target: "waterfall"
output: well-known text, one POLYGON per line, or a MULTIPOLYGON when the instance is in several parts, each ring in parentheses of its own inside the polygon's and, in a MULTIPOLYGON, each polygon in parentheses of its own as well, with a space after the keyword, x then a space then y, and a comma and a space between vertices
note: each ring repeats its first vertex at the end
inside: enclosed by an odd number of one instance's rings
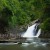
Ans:
POLYGON ((37 34, 35 34, 37 35, 32 37, 39 37, 39 36, 41 33, 41 29, 39 29, 37 34))
POLYGON ((24 34, 21 36, 24 37, 28 38, 33 37, 39 37, 39 36, 41 33, 41 29, 38 30, 38 32, 36 32, 38 25, 36 22, 35 24, 29 27, 28 28, 24 34))

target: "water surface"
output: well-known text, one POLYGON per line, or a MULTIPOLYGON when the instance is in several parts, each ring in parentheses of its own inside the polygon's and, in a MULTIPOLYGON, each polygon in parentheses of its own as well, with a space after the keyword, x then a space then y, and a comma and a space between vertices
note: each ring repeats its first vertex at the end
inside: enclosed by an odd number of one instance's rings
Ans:
MULTIPOLYGON (((43 39, 42 42, 40 38, 40 40, 36 39, 37 40, 34 39, 29 42, 31 43, 24 43, 20 44, 16 43, 0 43, 0 50, 50 50, 50 42, 48 42, 48 40, 43 39)), ((29 40, 28 39, 28 41, 29 41, 29 40)))

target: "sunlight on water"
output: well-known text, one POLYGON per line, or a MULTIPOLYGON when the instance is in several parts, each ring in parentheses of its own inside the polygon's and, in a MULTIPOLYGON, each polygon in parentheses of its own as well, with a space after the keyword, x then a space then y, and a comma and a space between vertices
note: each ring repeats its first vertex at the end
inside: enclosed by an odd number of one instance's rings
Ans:
POLYGON ((0 45, 14 45, 19 43, 0 43, 0 45))
POLYGON ((22 46, 26 47, 30 45, 29 43, 22 43, 22 46))
POLYGON ((32 46, 37 47, 41 46, 46 47, 46 45, 48 44, 44 43, 33 42, 31 43, 22 43, 22 46, 26 47, 30 45, 34 45, 32 46))

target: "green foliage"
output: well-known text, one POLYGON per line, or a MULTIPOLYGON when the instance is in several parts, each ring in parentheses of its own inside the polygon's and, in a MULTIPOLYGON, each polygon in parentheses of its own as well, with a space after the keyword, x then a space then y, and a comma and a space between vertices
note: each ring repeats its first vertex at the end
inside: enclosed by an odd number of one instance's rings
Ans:
POLYGON ((17 18, 17 22, 18 20, 17 24, 21 25, 25 24, 25 25, 30 22, 30 19, 26 13, 22 12, 21 11, 21 15, 18 17, 17 18))
POLYGON ((44 30, 46 33, 46 31, 50 32, 50 18, 49 18, 45 20, 41 26, 42 30, 44 30))
POLYGON ((41 27, 44 32, 50 32, 50 1, 49 0, 45 0, 44 3, 46 4, 44 9, 43 16, 42 14, 41 20, 43 24, 41 24, 41 27))
MULTIPOLYGON (((4 26, 9 25, 9 26, 15 26, 15 25, 25 25, 29 23, 31 21, 35 20, 35 19, 41 19, 42 22, 44 25, 47 25, 47 29, 49 29, 49 26, 47 20, 49 20, 48 18, 50 18, 50 0, 0 0, 0 23, 2 21, 3 23, 6 23, 6 25, 4 26), (3 21, 4 21, 4 22, 3 21), (47 23, 47 24, 46 24, 47 23)), ((42 28, 45 28, 46 29, 46 26, 45 27, 43 25, 42 28)))
POLYGON ((0 21, 6 23, 5 26, 8 26, 8 21, 9 21, 11 17, 10 17, 12 14, 11 10, 10 10, 6 7, 1 11, 0 15, 1 13, 0 21))
POLYGON ((12 16, 11 18, 12 19, 8 21, 10 22, 8 23, 10 27, 16 26, 17 22, 17 20, 16 16, 12 16))

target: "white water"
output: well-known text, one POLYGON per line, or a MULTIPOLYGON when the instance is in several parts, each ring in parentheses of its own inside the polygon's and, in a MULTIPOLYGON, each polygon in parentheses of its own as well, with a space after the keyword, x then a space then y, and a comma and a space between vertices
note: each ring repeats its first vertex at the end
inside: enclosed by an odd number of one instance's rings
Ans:
POLYGON ((37 33, 36 32, 36 31, 38 24, 36 22, 35 24, 29 27, 28 28, 26 32, 25 31, 24 35, 21 36, 24 37, 28 38, 29 36, 29 38, 32 37, 39 37, 39 36, 41 33, 41 29, 39 29, 37 33), (34 34, 36 33, 36 35, 34 34))
POLYGON ((41 29, 39 29, 37 35, 33 37, 39 37, 39 36, 41 33, 41 29))

